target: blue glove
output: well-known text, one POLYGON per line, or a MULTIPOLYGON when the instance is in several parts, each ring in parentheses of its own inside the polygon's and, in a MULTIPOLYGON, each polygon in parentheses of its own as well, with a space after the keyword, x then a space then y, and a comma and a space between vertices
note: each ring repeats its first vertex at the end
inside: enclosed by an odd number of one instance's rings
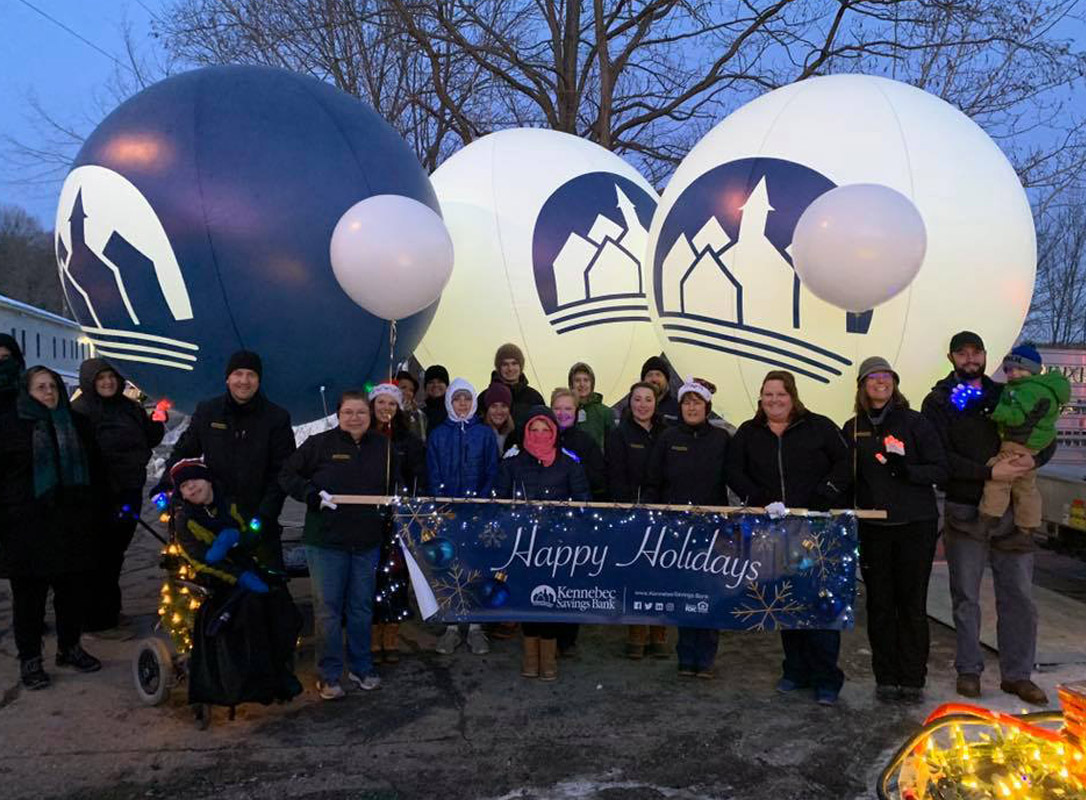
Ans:
POLYGON ((254 572, 250 571, 246 571, 239 576, 238 583, 241 587, 249 591, 257 593, 269 593, 269 588, 265 582, 254 572))
POLYGON ((240 542, 240 532, 236 529, 223 529, 216 537, 213 543, 206 552, 204 561, 209 564, 213 564, 217 563, 225 558, 230 550, 240 542))

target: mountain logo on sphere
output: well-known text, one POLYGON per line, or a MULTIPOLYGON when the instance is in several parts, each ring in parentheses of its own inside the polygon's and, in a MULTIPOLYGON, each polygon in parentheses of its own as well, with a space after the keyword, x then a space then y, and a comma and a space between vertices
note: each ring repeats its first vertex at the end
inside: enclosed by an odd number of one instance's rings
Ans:
POLYGON ((556 190, 542 206, 534 226, 532 244, 533 269, 538 296, 549 323, 559 334, 605 324, 649 323, 646 287, 641 264, 656 203, 651 195, 631 180, 609 172, 592 172, 572 178, 556 190))
POLYGON ((804 288, 792 264, 792 234, 801 215, 816 198, 835 187, 834 182, 812 169, 790 161, 771 158, 745 158, 720 165, 699 176, 680 194, 664 220, 652 258, 655 304, 668 340, 733 355, 827 383, 853 362, 843 354, 848 336, 869 334, 875 312, 853 313, 831 308, 804 288))
POLYGON ((554 589, 548 585, 538 585, 532 591, 530 595, 530 601, 533 606, 549 608, 554 608, 557 601, 557 595, 554 589))
POLYGON ((191 372, 199 349, 196 344, 147 332, 194 318, 193 308, 183 274, 164 227, 146 197, 123 175, 95 164, 75 168, 66 178, 59 199, 54 241, 60 279, 69 304, 98 354, 112 360, 143 362, 191 372))

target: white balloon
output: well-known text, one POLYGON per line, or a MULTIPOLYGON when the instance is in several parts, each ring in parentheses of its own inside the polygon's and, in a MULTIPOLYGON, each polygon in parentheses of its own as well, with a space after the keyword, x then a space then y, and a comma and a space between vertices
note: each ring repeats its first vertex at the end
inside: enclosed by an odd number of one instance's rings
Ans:
POLYGON ((858 364, 869 355, 887 357, 901 377, 903 393, 917 406, 934 382, 949 370, 945 357, 951 335, 964 328, 978 332, 994 354, 1012 347, 1030 305, 1036 264, 1035 232, 1029 202, 1013 168, 993 140, 973 121, 942 99, 903 83, 865 75, 836 75, 809 79, 772 91, 741 107, 713 128, 685 157, 670 180, 653 219, 645 265, 652 292, 650 307, 664 350, 680 374, 702 375, 718 384, 713 409, 736 424, 754 415, 763 378, 768 370, 787 369, 795 375, 802 400, 810 409, 843 421, 852 413, 858 364), (816 296, 793 268, 794 230, 805 209, 837 187, 874 182, 902 193, 916 206, 926 228, 926 250, 920 271, 905 290, 865 315, 845 311, 816 296))
POLYGON ((344 292, 363 308, 376 316, 390 320, 403 319, 426 308, 438 300, 452 273, 454 257, 452 240, 441 217, 425 204, 401 195, 377 195, 354 204, 342 215, 333 232, 330 245, 331 264, 336 278, 344 292))
POLYGON ((876 184, 852 184, 832 189, 814 200, 801 215, 793 233, 792 254, 794 267, 802 282, 814 295, 839 308, 854 312, 865 312, 891 299, 907 288, 920 271, 926 248, 926 231, 920 213, 906 196, 889 187, 876 184))
POLYGON ((650 184, 621 157, 585 139, 546 129, 509 129, 483 136, 452 155, 430 177, 456 248, 456 269, 416 355, 423 364, 442 364, 479 387, 489 382, 495 350, 506 341, 518 344, 526 355, 525 376, 546 398, 554 387, 566 386, 568 369, 577 361, 586 361, 596 372, 596 389, 609 404, 624 396, 646 358, 661 353, 647 309, 647 280, 641 262, 657 197, 650 184))

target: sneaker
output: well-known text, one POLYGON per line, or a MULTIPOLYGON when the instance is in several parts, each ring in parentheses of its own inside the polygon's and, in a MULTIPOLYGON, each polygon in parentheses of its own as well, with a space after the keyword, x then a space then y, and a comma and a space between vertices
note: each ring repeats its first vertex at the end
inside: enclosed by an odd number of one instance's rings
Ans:
POLYGON ((484 655, 490 652, 489 642, 487 637, 481 628, 474 626, 468 628, 467 642, 473 655, 484 655))
POLYGON ((344 697, 345 693, 341 685, 337 682, 318 680, 316 686, 318 693, 322 700, 337 700, 344 697))
POLYGON ((963 673, 958 675, 956 685, 956 690, 958 694, 969 698, 979 698, 981 695, 981 687, 980 674, 963 673))
POLYGON ((924 691, 922 687, 906 686, 901 686, 898 692, 898 696, 901 702, 910 705, 918 705, 923 703, 924 699, 924 691))
POLYGON ((706 669, 701 669, 696 672, 696 677, 700 679, 711 680, 715 679, 716 676, 714 668, 704 668, 706 669))
POLYGON ((816 691, 816 701, 819 705, 826 706, 834 706, 838 703, 839 690, 828 688, 818 688, 816 691))
POLYGON ((792 680, 786 677, 781 677, 776 685, 776 691, 779 693, 786 694, 794 692, 801 689, 806 688, 805 685, 792 680))
POLYGON ((884 703, 895 703, 901 696, 900 691, 900 687, 896 685, 884 684, 877 684, 875 694, 877 701, 884 703))
POLYGON ((348 678, 353 685, 358 689, 365 691, 371 691, 377 689, 381 686, 381 681, 380 677, 374 674, 368 674, 364 677, 360 677, 356 674, 352 672, 348 672, 348 678))
POLYGON ((20 676, 22 684, 27 690, 37 690, 47 688, 51 683, 48 674, 44 671, 42 658, 39 656, 20 661, 20 676))
POLYGON ((1012 681, 1003 680, 999 688, 1006 693, 1016 695, 1024 701, 1034 705, 1048 705, 1049 700, 1045 692, 1031 680, 1027 679, 1012 681))
POLYGON ((694 667, 688 665, 680 664, 678 668, 678 673, 680 677, 693 677, 696 675, 696 671, 694 667))
POLYGON ((58 650, 55 660, 56 667, 70 667, 82 673, 88 673, 95 672, 101 669, 101 661, 87 653, 80 645, 77 644, 65 650, 58 650))
POLYGON ((462 639, 461 635, 457 626, 448 626, 445 631, 439 639, 435 649, 437 653, 445 655, 452 654, 461 643, 462 639))

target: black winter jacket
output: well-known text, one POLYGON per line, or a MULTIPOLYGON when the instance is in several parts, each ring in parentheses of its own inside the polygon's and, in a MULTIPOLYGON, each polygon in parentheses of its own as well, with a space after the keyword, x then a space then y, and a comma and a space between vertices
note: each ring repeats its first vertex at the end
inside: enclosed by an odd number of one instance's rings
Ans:
POLYGON ((627 412, 615 428, 608 432, 606 443, 607 484, 611 500, 618 502, 644 502, 645 485, 649 460, 652 450, 663 429, 661 422, 656 421, 648 431, 637 423, 627 412))
POLYGON ((495 486, 495 493, 498 498, 524 500, 570 500, 587 501, 591 499, 591 488, 582 465, 560 450, 555 460, 548 468, 526 450, 519 450, 516 455, 507 455, 501 462, 495 486))
POLYGON ((173 464, 182 459, 203 456, 216 481, 237 504, 241 514, 247 519, 258 516, 267 524, 277 524, 285 497, 278 480, 283 463, 296 448, 289 413, 259 393, 248 403, 240 406, 227 394, 201 402, 197 407, 186 429, 179 439, 166 463, 163 479, 155 491, 168 489, 169 471, 173 464))
POLYGON ((603 453, 596 441, 585 430, 574 427, 559 432, 559 447, 571 454, 583 467, 591 488, 592 500, 604 500, 607 495, 607 483, 606 466, 603 453))
POLYGON ((808 412, 793 421, 781 436, 777 436, 766 423, 751 419, 742 424, 731 441, 728 452, 728 483, 743 505, 761 507, 779 501, 790 507, 826 510, 843 501, 851 479, 851 465, 848 447, 835 423, 827 417, 808 412))
POLYGON ((161 442, 165 431, 164 423, 153 421, 138 402, 123 395, 125 378, 108 361, 98 358, 84 360, 80 368, 80 395, 72 404, 73 411, 84 416, 90 421, 94 436, 102 456, 111 492, 142 491, 146 482, 146 466, 151 457, 152 449, 161 442), (109 369, 118 375, 118 392, 112 398, 102 398, 97 394, 94 384, 98 374, 109 369))
POLYGON ((938 515, 933 485, 945 481, 948 473, 945 453, 934 426, 920 413, 908 408, 895 407, 890 409, 880 425, 874 427, 865 413, 847 421, 841 432, 854 452, 856 474, 855 497, 856 507, 867 509, 884 509, 889 514, 885 523, 894 524, 936 519, 938 515), (896 478, 889 467, 879 462, 875 454, 886 454, 884 439, 891 435, 905 443, 904 472, 896 478))
POLYGON ((280 474, 280 483, 284 491, 308 505, 303 535, 306 544, 340 550, 367 550, 380 545, 383 537, 386 511, 383 507, 343 504, 336 509, 320 508, 313 496, 323 490, 331 494, 390 495, 399 481, 400 464, 394 447, 390 458, 388 437, 371 429, 356 443, 350 434, 338 428, 309 436, 286 461, 280 474))
MULTIPOLYGON (((1001 444, 997 426, 988 416, 999 402, 1004 385, 995 382, 986 376, 982 378, 982 395, 959 410, 951 401, 951 394, 960 381, 953 370, 949 375, 935 384, 923 403, 922 412, 935 428, 944 447, 948 466, 948 478, 940 483, 948 501, 973 506, 979 505, 985 483, 991 476, 991 469, 986 463, 999 452, 1001 444)), ((1055 443, 1034 456, 1037 467, 1047 463, 1055 452, 1055 443)))
MULTIPOLYGON (((90 483, 83 486, 57 486, 41 497, 35 497, 33 439, 35 421, 21 418, 14 402, 6 401, 1 404, 0 419, 0 577, 42 577, 90 571, 99 563, 101 544, 96 538, 107 522, 109 511, 102 463, 88 419, 72 413, 72 421, 86 457, 90 483)), ((60 387, 64 388, 58 375, 54 377, 60 387)), ((67 396, 61 396, 60 403, 67 403, 67 396)))
POLYGON ((426 461, 426 446, 422 439, 410 432, 405 423, 402 427, 395 426, 392 438, 393 446, 393 454, 399 463, 398 486, 401 494, 412 496, 425 496, 428 492, 428 471, 426 461))
POLYGON ((436 430, 447 418, 448 414, 445 402, 445 396, 443 395, 437 398, 426 397, 424 408, 423 410, 426 417, 426 430, 431 431, 436 430))
POLYGON ((695 427, 682 422, 661 432, 650 456, 644 497, 646 502, 667 504, 724 505, 728 504, 726 459, 730 436, 725 430, 705 422, 695 427))

